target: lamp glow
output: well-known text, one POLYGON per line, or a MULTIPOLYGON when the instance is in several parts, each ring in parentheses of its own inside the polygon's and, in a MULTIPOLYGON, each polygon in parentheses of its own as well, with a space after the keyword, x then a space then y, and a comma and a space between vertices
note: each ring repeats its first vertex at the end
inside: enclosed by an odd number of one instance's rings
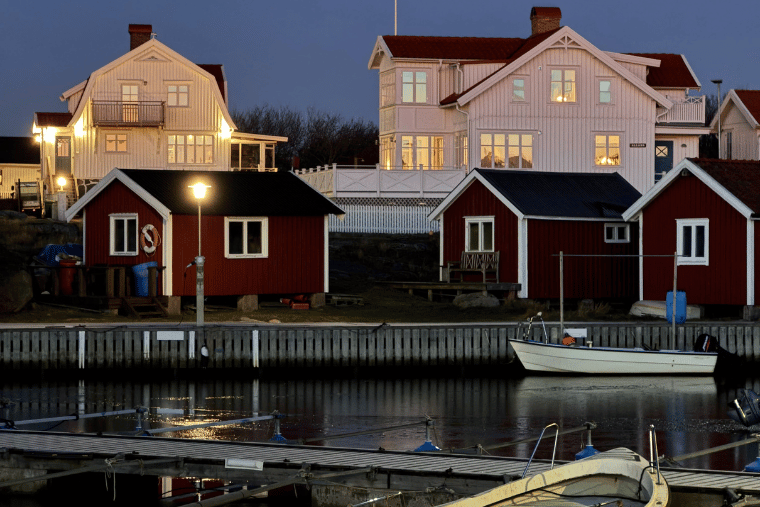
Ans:
POLYGON ((206 189, 209 188, 208 186, 203 183, 199 182, 195 184, 190 186, 193 190, 194 197, 197 199, 202 199, 204 198, 206 193, 206 189))
POLYGON ((64 187, 67 183, 67 182, 66 178, 62 177, 59 177, 57 180, 57 184, 59 185, 60 189, 60 191, 63 191, 64 187))

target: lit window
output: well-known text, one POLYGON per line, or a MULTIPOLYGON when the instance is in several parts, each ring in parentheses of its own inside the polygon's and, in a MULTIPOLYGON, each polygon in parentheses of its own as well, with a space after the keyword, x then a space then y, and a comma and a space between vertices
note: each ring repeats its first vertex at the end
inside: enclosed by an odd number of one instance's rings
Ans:
POLYGON ((184 107, 189 105, 189 85, 168 85, 167 105, 171 107, 184 107))
POLYGON ((611 80, 599 80, 599 103, 603 104, 607 104, 611 103, 612 99, 611 80))
POLYGON ((630 233, 629 224, 605 224, 605 243, 630 243, 630 233))
POLYGON ((138 252, 137 247, 137 214, 115 214, 110 216, 110 255, 117 256, 136 256, 138 252))
POLYGON ((465 217, 465 223, 466 227, 465 234, 466 251, 471 252, 494 252, 494 217, 465 217))
POLYGON ((481 168, 505 168, 506 146, 506 134, 497 134, 483 133, 480 137, 481 163, 481 168))
POLYGON ((616 135, 595 135, 595 164, 599 166, 619 166, 621 162, 620 151, 620 136, 616 135))
POLYGON ((455 168, 459 169, 468 167, 468 137, 466 132, 459 132, 455 134, 454 140, 455 144, 454 148, 455 152, 455 168))
POLYGON ((127 150, 127 134, 106 134, 106 152, 112 153, 116 153, 120 152, 125 153, 127 150))
POLYGON ((518 134, 484 133, 480 135, 481 145, 481 168, 533 168, 532 158, 532 134, 518 134))
POLYGON ((380 75, 380 107, 392 105, 395 103, 395 94, 396 92, 394 76, 394 72, 388 72, 380 75))
POLYGON ((209 135, 167 135, 168 161, 169 164, 213 164, 213 136, 209 135))
POLYGON ((402 136, 402 169, 407 170, 417 169, 428 170, 439 170, 443 168, 443 147, 444 149, 443 137, 439 136, 402 136))
POLYGON ((677 221, 677 241, 678 265, 709 265, 709 219, 683 219, 677 221))
POLYGON ((532 168, 532 135, 528 134, 508 134, 508 168, 532 168))
POLYGON ((124 84, 122 87, 122 122, 133 123, 139 121, 139 114, 138 97, 139 99, 138 85, 130 85, 124 84))
POLYGON ((402 102, 407 103, 427 103, 427 73, 422 71, 404 71, 402 74, 402 102))
POLYGON ((513 87, 512 102, 526 102, 526 80, 523 78, 515 78, 512 82, 513 87))
POLYGON ((230 258, 263 258, 268 256, 268 218, 237 218, 225 217, 225 257, 230 258))
POLYGON ((575 70, 567 69, 556 69, 551 71, 551 102, 576 102, 576 75, 575 70))
POLYGON ((394 149, 394 145, 390 137, 386 136, 381 139, 380 150, 380 160, 382 169, 387 170, 391 170, 393 165, 394 149))

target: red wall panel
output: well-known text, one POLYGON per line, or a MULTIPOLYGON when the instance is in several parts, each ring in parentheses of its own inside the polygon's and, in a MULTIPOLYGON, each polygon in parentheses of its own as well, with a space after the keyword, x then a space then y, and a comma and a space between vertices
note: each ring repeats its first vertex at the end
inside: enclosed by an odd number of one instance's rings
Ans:
MULTIPOLYGON (((709 218, 709 266, 678 266, 677 277, 677 288, 686 292, 687 302, 691 304, 722 304, 741 305, 746 304, 746 254, 747 246, 746 219, 711 189, 694 176, 689 175, 676 180, 643 210, 644 255, 672 255, 677 249, 677 219, 700 218, 709 218)), ((664 300, 667 292, 673 290, 673 258, 644 257, 644 299, 664 300)))

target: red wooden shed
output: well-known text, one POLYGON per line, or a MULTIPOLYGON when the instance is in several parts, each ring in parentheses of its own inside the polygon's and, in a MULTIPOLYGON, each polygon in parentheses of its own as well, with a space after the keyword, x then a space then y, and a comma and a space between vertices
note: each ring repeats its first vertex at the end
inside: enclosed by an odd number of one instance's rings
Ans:
POLYGON ((663 300, 667 292, 673 290, 674 265, 672 255, 678 252, 677 273, 677 290, 686 292, 687 303, 699 305, 755 305, 756 291, 758 220, 760 209, 760 161, 696 159, 684 159, 659 182, 624 213, 624 218, 638 222, 641 232, 641 261, 640 299, 663 300), (671 258, 648 257, 669 254, 671 258))
POLYGON ((505 283, 520 283, 519 297, 536 299, 560 298, 559 252, 564 253, 564 298, 590 298, 633 299, 636 295, 638 267, 634 257, 638 246, 638 229, 622 220, 622 212, 640 197, 640 193, 619 174, 563 173, 474 169, 463 180, 428 217, 441 222, 440 264, 445 267, 449 261, 459 260, 462 252, 499 252, 499 281, 505 283))
POLYGON ((328 252, 328 218, 330 214, 343 214, 342 210, 291 172, 239 172, 114 169, 66 212, 67 221, 81 213, 83 218, 84 264, 132 266, 152 261, 163 268, 159 285, 164 296, 195 296, 195 269, 188 266, 198 254, 198 204, 190 186, 200 181, 207 186, 207 194, 201 201, 201 247, 205 262, 205 296, 232 296, 292 294, 317 295, 317 303, 329 291, 328 252))

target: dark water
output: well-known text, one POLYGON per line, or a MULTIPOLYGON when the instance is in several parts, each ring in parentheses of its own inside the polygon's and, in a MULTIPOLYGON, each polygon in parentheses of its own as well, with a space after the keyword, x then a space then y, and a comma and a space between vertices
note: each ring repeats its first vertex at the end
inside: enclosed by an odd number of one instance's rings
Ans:
MULTIPOLYGON (((149 408, 149 423, 153 428, 241 418, 278 411, 286 416, 281 422, 282 436, 292 440, 330 437, 367 430, 378 430, 373 434, 317 441, 312 444, 358 448, 412 450, 425 442, 424 418, 429 415, 435 422, 432 442, 444 449, 473 448, 479 444, 485 447, 539 435, 546 424, 557 423, 562 428, 576 427, 590 421, 598 425, 592 434, 592 443, 599 451, 624 446, 649 457, 648 427, 655 426, 659 454, 670 458, 746 439, 751 431, 728 418, 726 408, 740 387, 760 391, 760 379, 742 379, 725 382, 708 377, 527 377, 522 378, 486 379, 235 381, 178 381, 156 382, 80 381, 0 384, 0 397, 11 399, 12 405, 2 417, 18 421, 77 413, 91 413, 130 409, 140 406, 149 408), (418 422, 419 426, 396 430, 392 427, 418 422)), ((264 441, 274 436, 273 421, 252 424, 205 428, 161 435, 170 437, 264 441)), ((679 462, 684 467, 740 471, 759 456, 756 443, 679 462)), ((134 430, 136 420, 132 415, 26 426, 18 428, 81 432, 134 430)), ((586 442, 586 433, 574 433, 559 438, 556 459, 570 461, 586 442)), ((492 449, 488 453, 507 456, 529 457, 535 443, 492 449)), ((536 452, 536 457, 551 458, 553 432, 536 452)))

